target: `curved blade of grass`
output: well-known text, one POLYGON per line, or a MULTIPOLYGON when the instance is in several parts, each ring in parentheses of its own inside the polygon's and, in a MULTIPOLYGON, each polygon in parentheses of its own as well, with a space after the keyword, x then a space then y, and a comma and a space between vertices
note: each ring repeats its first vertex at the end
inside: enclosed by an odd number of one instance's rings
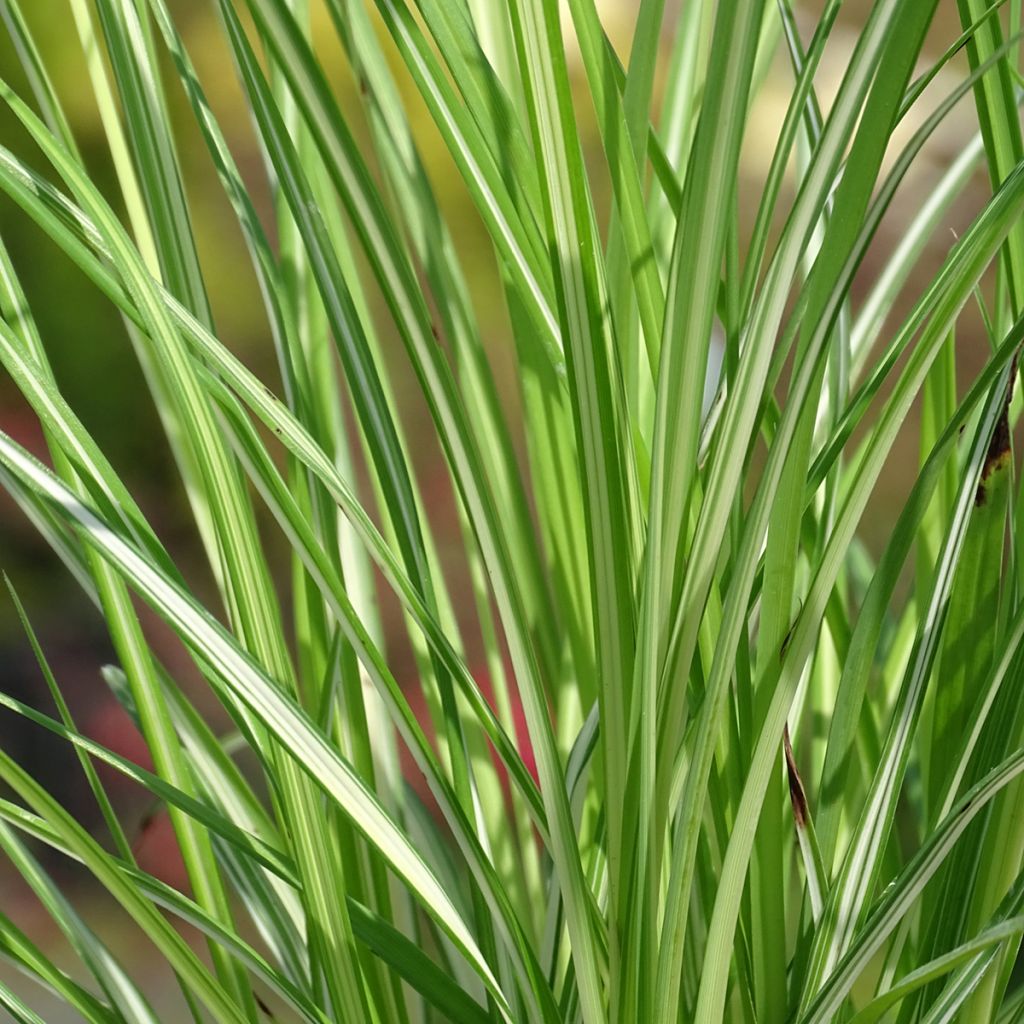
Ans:
POLYGON ((501 1005, 503 997, 466 926, 451 901, 402 832, 390 820, 357 776, 319 733, 298 706, 288 700, 258 666, 234 642, 231 637, 182 590, 99 519, 43 468, 6 436, 0 437, 0 458, 9 469, 56 506, 82 530, 86 539, 169 621, 218 674, 221 682, 257 717, 324 792, 336 802, 414 892, 474 967, 501 1005))
MULTIPOLYGON (((145 908, 151 913, 155 907, 166 909, 207 936, 213 944, 225 950, 241 967, 266 984, 297 1010, 302 1017, 314 1024, 329 1024, 329 1019, 304 992, 287 980, 233 930, 224 927, 190 899, 152 876, 110 855, 83 850, 74 821, 55 803, 40 816, 3 801, 0 805, 0 816, 6 823, 23 831, 90 869, 111 892, 124 894, 123 906, 150 938, 158 939, 150 931, 151 914, 139 913, 145 908)), ((167 929, 170 925, 160 917, 167 929)))
MULTIPOLYGON (((534 815, 542 806, 537 789, 510 740, 502 737, 499 727, 487 724, 493 721, 493 714, 480 697, 478 687, 433 615, 426 608, 396 555, 392 552, 334 464, 285 406, 235 357, 199 324, 182 306, 164 293, 168 310, 197 354, 210 364, 295 457, 321 481, 349 519, 360 538, 401 601, 420 626, 428 640, 480 716, 513 780, 520 786, 534 815)), ((139 315, 100 261, 48 216, 48 203, 58 201, 58 196, 36 177, 23 178, 24 166, 6 164, 0 152, 0 178, 53 235, 107 294, 130 316, 139 315), (13 171, 14 177, 6 176, 3 171, 13 171)), ((91 238, 90 222, 78 220, 80 212, 72 219, 91 238)), ((534 818, 542 833, 547 834, 543 816, 534 818)), ((74 208, 59 204, 64 216, 72 216, 74 208)), ((105 246, 98 244, 98 252, 106 254, 105 246)), ((60 408, 50 400, 49 408, 60 408)))
POLYGON ((914 650, 892 713, 889 733, 868 798, 861 813, 842 866, 833 887, 825 917, 816 934, 800 1009, 806 1008, 821 983, 845 951, 857 927, 878 876, 880 858, 892 824, 897 799, 910 754, 910 746, 920 714, 926 686, 938 650, 956 567, 962 552, 979 481, 985 467, 992 436, 1005 409, 1006 386, 994 388, 980 417, 972 445, 962 468, 961 481, 939 558, 927 608, 922 610, 914 650))
POLYGON ((72 130, 43 57, 33 37, 18 0, 0 0, 0 14, 17 54, 19 62, 24 71, 43 118, 55 136, 59 137, 73 154, 78 155, 78 150, 72 130))
POLYGON ((97 878, 140 925, 172 965, 182 982, 189 987, 208 1009, 215 1020, 229 1024, 246 1024, 248 1017, 212 976, 186 942, 113 866, 113 860, 30 775, 23 770, 4 752, 0 750, 0 775, 8 785, 45 818, 67 844, 82 860, 97 878))
MULTIPOLYGON (((935 310, 925 336, 901 382, 898 399, 891 399, 869 441, 869 451, 859 463, 802 610, 782 652, 782 681, 772 688, 774 694, 756 746, 726 856, 709 937, 705 966, 717 965, 703 974, 701 1008, 712 1019, 724 994, 726 964, 722 959, 731 940, 750 851, 747 842, 760 811, 761 801, 800 672, 817 635, 819 617, 824 611, 854 528, 904 416, 951 321, 971 294, 974 282, 988 264, 1008 228, 1002 211, 1021 203, 1024 171, 1018 171, 953 250, 943 269, 927 291, 903 329, 914 335, 923 316, 935 310)), ((729 645, 718 642, 722 659, 738 638, 746 603, 731 610, 729 645)), ((758 519, 768 511, 760 492, 749 514, 748 529, 757 530, 758 519)), ((761 487, 769 480, 785 450, 774 445, 761 487)), ((738 563, 747 567, 746 589, 753 580, 754 541, 738 563)), ((806 363, 799 368, 803 388, 814 366, 806 363)), ((790 423, 799 410, 799 403, 786 411, 783 423, 790 423)), ((818 332, 827 332, 832 317, 826 317, 818 332)), ((832 301, 836 313, 841 296, 832 301)))
POLYGON ((42 868, 26 847, 6 825, 0 823, 0 845, 21 877, 29 886, 42 906, 95 979, 111 1004, 128 1024, 158 1024, 158 1019, 143 995, 95 932, 86 925, 57 884, 42 868))
MULTIPOLYGON (((819 251, 805 286, 804 328, 795 356, 801 360, 858 237, 897 115, 899 104, 936 5, 924 1, 911 6, 894 27, 892 45, 881 55, 879 72, 865 102, 862 126, 853 141, 833 204, 844 216, 827 220, 819 251)), ((777 884, 783 863, 777 809, 781 797, 781 777, 775 772, 769 785, 752 865, 754 968, 759 1010, 770 1019, 780 1019, 786 1013, 785 968, 786 930, 782 887, 777 884)), ((776 501, 767 532, 755 671, 763 678, 766 664, 773 660, 788 631, 798 589, 799 555, 804 502, 776 501)), ((790 446, 779 489, 781 495, 798 493, 807 475, 819 412, 815 404, 807 404, 790 446)), ((755 730, 771 693, 755 691, 755 730)), ((843 339, 838 333, 829 360, 842 360, 843 339)), ((820 376, 811 393, 822 387, 820 376)))
POLYGON ((16 1024, 47 1024, 36 1014, 4 983, 0 983, 0 1005, 4 1006, 11 1015, 16 1024))
MULTIPOLYGON (((491 500, 482 487, 484 474, 461 470, 466 465, 476 468, 469 432, 457 421, 441 433, 442 442, 452 446, 448 454, 460 469, 457 477, 473 521, 480 531, 479 538, 491 576, 520 686, 545 797, 555 862, 561 885, 565 886, 571 919, 582 923, 587 917, 588 896, 580 867, 566 795, 557 781, 562 777, 532 643, 524 632, 522 599, 508 563, 508 555, 491 500)), ((416 370, 430 373, 426 396, 444 401, 445 416, 460 416, 459 405, 449 400, 452 392, 449 374, 441 370, 435 346, 430 342, 416 370)), ((329 167, 336 154, 339 123, 336 117, 326 127, 311 114, 308 122, 329 167)), ((301 102, 314 103, 297 85, 305 85, 314 99, 320 79, 315 79, 312 87, 302 81, 291 82, 301 102)), ((276 32, 290 46, 295 45, 293 26, 285 21, 276 32)), ((310 74, 309 61, 302 62, 301 53, 297 60, 303 74, 310 74)), ((424 341, 423 331, 416 331, 411 340, 424 341)), ((579 923, 580 935, 590 925, 579 923)), ((316 114, 319 108, 313 103, 310 109, 316 114)), ((591 939, 583 938, 586 949, 591 939)), ((259 12, 269 17, 272 12, 259 12)))
POLYGON ((90 1024, 116 1024, 117 1018, 112 1010, 93 996, 53 963, 6 915, 0 912, 0 956, 15 966, 23 973, 78 1013, 90 1024))
MULTIPOLYGON (((443 1012, 454 1014, 453 1019, 475 1022, 490 1019, 484 1010, 404 936, 364 906, 349 899, 349 906, 357 938, 377 955, 386 959, 443 1012)), ((111 862, 146 899, 168 910, 220 942, 250 970, 310 1020, 319 1024, 327 1024, 327 1019, 306 996, 284 979, 249 946, 208 918, 196 905, 156 878, 111 858, 111 862)), ((74 860, 82 860, 74 847, 46 820, 4 801, 0 805, 0 818, 74 860)), ((9 833, 8 824, 0 824, 1 835, 9 833)))
MULTIPOLYGON (((97 448, 51 383, 47 382, 7 341, 4 324, 0 323, 0 355, 46 424, 60 440, 61 446, 72 454, 84 478, 92 482, 91 492, 108 514, 119 520, 137 542, 145 542, 147 552, 153 555, 162 569, 180 579, 136 507, 97 448)), ((544 809, 536 788, 511 740, 507 737, 462 661, 454 652, 438 626, 427 628, 428 637, 460 686, 462 692, 484 724, 489 737, 525 796, 542 835, 547 836, 544 809)), ((247 422, 237 414, 229 418, 242 442, 259 461, 258 481, 263 480, 284 499, 287 490, 282 483, 275 488, 273 467, 247 430, 247 422)), ((347 506, 358 507, 334 469, 325 474, 322 459, 318 457, 316 469, 333 493, 340 491, 347 506)), ((387 691, 398 718, 413 720, 407 704, 393 681, 387 691)), ((432 621, 420 600, 412 606, 413 616, 421 623, 432 621)), ((208 385, 219 402, 224 403, 224 392, 211 381, 208 385)), ((393 556, 389 555, 384 564, 386 573, 398 572, 393 556)), ((302 528, 302 519, 297 511, 289 517, 298 530, 302 528)), ((346 617, 361 633, 362 627, 350 609, 346 617)), ((307 536, 302 539, 309 551, 316 551, 316 542, 307 536)), ((344 593, 343 586, 337 581, 333 587, 337 601, 344 593)), ((252 379, 249 391, 258 390, 267 399, 267 392, 252 379)), ((321 571, 333 579, 333 570, 320 559, 321 571)), ((402 588, 409 594, 413 586, 403 574, 402 588)), ((369 521, 360 508, 361 524, 370 529, 369 521)), ((385 550, 378 537, 378 551, 385 550)), ((276 423, 274 429, 280 433, 283 429, 276 423)))
MULTIPOLYGON (((124 664, 140 710, 140 726, 158 770, 180 788, 187 789, 191 783, 173 731, 169 726, 163 698, 139 623, 122 582, 105 565, 91 557, 89 566, 116 650, 124 664)), ((116 509, 115 518, 127 524, 133 536, 140 536, 147 550, 155 551, 162 565, 167 563, 158 545, 144 526, 140 527, 141 515, 97 449, 87 441, 70 445, 70 456, 54 455, 57 468, 73 486, 82 489, 81 480, 100 480, 101 502, 116 509)), ((230 911, 209 840, 188 818, 173 813, 172 818, 186 868, 198 900, 214 915, 230 922, 230 911)), ((55 402, 59 413, 67 413, 55 391, 41 340, 29 313, 20 314, 18 335, 0 321, 0 358, 17 379, 24 381, 23 369, 30 364, 36 369, 34 398, 43 404, 55 402)), ((0 245, 0 307, 28 308, 6 250, 0 245)), ((213 949, 218 975, 243 1003, 252 1001, 243 976, 213 949)), ((116 840, 125 842, 95 778, 86 774, 116 840)), ((73 429, 60 437, 75 436, 73 429)))
MULTIPOLYGON (((385 663, 354 615, 341 583, 333 574, 328 561, 318 549, 298 511, 290 501, 284 482, 276 474, 252 432, 241 428, 235 432, 245 446, 243 460, 252 467, 253 479, 294 541, 312 576, 323 589, 357 654, 372 678, 440 806, 471 869, 479 881, 483 896, 493 908, 523 963, 522 972, 526 983, 535 983, 528 945, 498 880, 484 852, 477 844, 472 826, 460 808, 456 795, 438 769, 428 742, 385 663)), ((240 411, 226 403, 226 414, 237 421, 240 411)))
POLYGON ((970 823, 1000 791, 1024 771, 1024 752, 1018 751, 997 766, 959 801, 953 811, 939 823, 913 858, 878 900, 853 942, 811 1003, 799 1017, 798 1024, 824 1024, 832 1019, 859 975, 913 904, 929 880, 941 866, 970 823))
MULTIPOLYGON (((613 816, 609 829, 613 877, 620 869, 622 792, 628 756, 627 721, 630 699, 626 683, 630 675, 634 629, 633 593, 638 542, 637 484, 628 437, 622 378, 607 303, 606 284, 589 189, 576 132, 558 13, 550 5, 524 0, 513 5, 512 14, 540 171, 548 235, 552 249, 560 320, 564 334, 583 489, 587 547, 590 572, 602 745, 609 814, 613 816)), ((588 925, 578 920, 578 912, 567 900, 566 909, 576 979, 584 1021, 595 1022, 601 1018, 600 969, 588 925)), ((619 898, 613 882, 613 902, 619 898)))
MULTIPOLYGON (((711 576, 724 522, 715 518, 710 510, 722 502, 735 486, 738 475, 730 480, 726 479, 729 473, 738 473, 738 465, 722 470, 713 466, 711 481, 693 546, 696 556, 689 567, 680 604, 676 614, 667 665, 678 663, 688 664, 695 641, 698 618, 689 617, 691 598, 699 602, 694 608, 702 606, 711 576)), ((853 128, 852 115, 867 84, 864 78, 865 69, 855 58, 848 79, 850 95, 838 110, 834 110, 822 142, 823 152, 831 153, 829 160, 838 159, 832 148, 839 137, 853 128)), ((726 693, 723 688, 731 663, 731 655, 727 653, 739 639, 742 620, 746 613, 746 599, 740 599, 738 590, 727 617, 730 640, 725 645, 719 638, 713 689, 718 701, 726 693)), ((659 985, 672 986, 672 978, 677 977, 681 962, 684 918, 672 916, 683 908, 677 897, 669 903, 671 910, 666 919, 666 934, 674 935, 673 942, 664 944, 659 985)), ((758 496, 747 517, 744 544, 750 545, 737 556, 737 564, 741 566, 746 577, 743 587, 748 587, 753 581, 753 572, 760 540, 760 533, 756 537, 746 531, 754 529, 759 516, 766 516, 770 508, 767 491, 758 496)), ((696 814, 689 821, 688 844, 676 843, 674 853, 677 865, 690 864, 692 868, 700 815, 696 814)), ((728 432, 718 439, 718 444, 726 444, 726 438, 733 437, 732 431, 743 418, 749 416, 753 422, 754 410, 741 404, 732 404, 739 401, 735 393, 729 396, 728 432)), ((869 24, 867 41, 861 40, 862 51, 857 56, 863 59, 874 48, 884 47, 886 39, 883 19, 881 27, 874 20, 869 24)), ((846 291, 834 291, 830 302, 831 314, 823 319, 818 328, 818 339, 809 351, 819 351, 827 336, 827 331, 846 291)), ((752 353, 749 359, 741 364, 741 373, 745 382, 740 391, 754 383, 753 373, 758 373, 767 368, 767 352, 761 356, 752 353), (753 364, 761 358, 766 360, 756 372, 753 364)), ((696 733, 701 738, 701 753, 696 762, 705 770, 710 769, 710 757, 715 729, 709 723, 696 733)), ((852 273, 877 223, 866 224, 844 275, 844 281, 852 273)), ((774 487, 770 480, 788 449, 773 444, 769 464, 762 479, 762 487, 774 487)), ((683 714, 685 689, 677 685, 673 693, 669 716, 673 721, 683 714)), ((812 175, 808 182, 816 182, 815 187, 823 187, 828 183, 829 165, 812 168, 812 175)), ((780 703, 776 711, 777 728, 773 727, 770 742, 777 744, 785 719, 780 703)), ((785 422, 789 422, 800 405, 793 396, 801 394, 794 383, 791 387, 791 397, 785 422)), ((803 209, 799 203, 790 220, 790 231, 809 214, 811 208, 803 209)), ((762 293, 758 300, 758 317, 766 316, 773 307, 766 294, 762 293)), ((784 268, 793 266, 792 262, 779 262, 776 257, 769 274, 788 273, 784 268)), ((729 467, 728 458, 721 452, 731 452, 736 449, 734 443, 718 451, 716 459, 724 467, 729 467)), ((791 248, 793 240, 784 238, 782 245, 787 261, 792 261, 797 254, 791 248)), ((703 785, 701 781, 695 781, 691 792, 693 799, 703 799, 703 785)), ((902 337, 912 337, 921 321, 915 318, 902 337)), ((802 374, 812 373, 814 361, 809 358, 799 369, 802 374)), ((715 701, 705 701, 704 714, 715 715, 715 701)), ((680 887, 670 886, 669 892, 682 893, 688 891, 689 883, 683 883, 680 887)), ((691 768, 691 780, 701 780, 705 778, 699 770, 695 776, 691 768)), ((676 679, 675 671, 666 670, 665 679, 676 679)), ((704 982, 710 985, 712 976, 705 971, 704 982)), ((917 311, 922 316, 930 307, 926 305, 917 311)), ((877 8, 874 17, 882 17, 882 8, 877 8)), ((950 308, 954 314, 959 305, 953 304, 950 308)), ((889 430, 893 429, 894 420, 889 420, 889 430)), ((930 302, 940 293, 934 290, 930 302)), ((737 894, 735 888, 730 894, 730 900, 737 894)), ((768 735, 762 731, 762 739, 768 735)), ((664 1000, 659 1000, 661 1006, 665 1004, 664 1000)), ((724 422, 721 429, 727 429, 724 422)), ((719 964, 722 969, 727 965, 719 964)))
MULTIPOLYGON (((915 969, 881 995, 877 996, 851 1019, 851 1024, 874 1024, 885 1015, 887 1011, 916 990, 954 970, 966 961, 978 962, 977 954, 988 951, 991 946, 996 945, 1024 931, 1024 919, 1017 917, 999 923, 986 929, 973 939, 915 969)), ((945 1010, 954 1009, 947 1006, 945 1010)))
MULTIPOLYGON (((895 4, 883 3, 873 7, 815 155, 768 270, 766 280, 754 303, 740 348, 749 354, 740 364, 738 377, 725 402, 723 417, 715 433, 713 459, 692 549, 694 556, 688 563, 680 596, 674 607, 673 634, 661 680, 675 680, 678 666, 690 665, 703 608, 728 519, 725 511, 731 506, 743 466, 731 453, 748 448, 772 357, 772 342, 782 316, 789 287, 815 223, 822 202, 828 194, 842 153, 850 139, 879 54, 885 49, 895 4)), ((674 749, 686 717, 686 687, 663 685, 659 696, 661 708, 659 748, 674 749)))
POLYGON ((163 283, 208 327, 212 318, 194 240, 189 210, 159 75, 139 13, 140 8, 131 0, 97 0, 97 9, 123 110, 127 137, 132 149, 139 183, 153 235, 163 283))
MULTIPOLYGON (((312 136, 362 238, 366 253, 380 278, 382 290, 401 328, 421 306, 418 287, 410 286, 409 274, 375 188, 320 70, 290 15, 272 0, 246 0, 287 76, 312 136)), ((445 136, 493 238, 518 286, 517 290, 535 321, 554 368, 563 367, 558 330, 550 302, 550 275, 537 247, 522 237, 522 230, 498 170, 473 125, 454 98, 409 11, 382 3, 379 9, 402 52, 445 136)))
POLYGON ((240 851, 251 860, 261 865, 292 886, 297 886, 298 882, 294 867, 285 855, 258 837, 254 837, 196 798, 166 782, 162 777, 146 770, 115 752, 5 693, 0 693, 0 705, 69 742, 78 750, 104 763, 144 788, 158 800, 179 809, 240 851))

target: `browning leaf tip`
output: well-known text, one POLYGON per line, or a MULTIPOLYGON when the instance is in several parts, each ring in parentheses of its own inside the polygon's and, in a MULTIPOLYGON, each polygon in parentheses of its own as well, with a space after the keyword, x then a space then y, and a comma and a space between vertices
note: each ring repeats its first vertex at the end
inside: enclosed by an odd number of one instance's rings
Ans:
POLYGON ((786 762, 790 796, 796 824, 798 829, 805 829, 808 815, 806 796, 801 778, 796 765, 787 724, 784 729, 783 742, 786 762))

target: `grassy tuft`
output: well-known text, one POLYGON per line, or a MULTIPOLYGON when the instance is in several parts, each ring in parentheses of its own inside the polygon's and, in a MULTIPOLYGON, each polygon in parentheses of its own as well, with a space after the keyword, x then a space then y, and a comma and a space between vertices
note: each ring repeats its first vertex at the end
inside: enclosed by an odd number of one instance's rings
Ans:
POLYGON ((101 815, 66 808, 10 751, 0 748, 0 848, 62 940, 59 954, 0 910, 0 1007, 17 1023, 63 1011, 90 1024, 292 1021, 391 1024, 795 1024, 1024 1021, 1024 989, 1014 971, 1024 926, 1024 499, 1017 485, 1018 354, 1024 341, 1024 146, 1019 115, 1021 0, 874 0, 856 7, 763 0, 640 0, 622 21, 592 0, 213 0, 191 12, 168 0, 53 0, 52 7, 2 0, 0 191, 12 232, 0 228, 0 354, 6 390, 40 430, 0 432, 0 483, 93 604, 117 660, 93 666, 93 698, 117 700, 146 744, 136 761, 86 734, 26 610, 31 575, 11 568, 10 599, 53 705, 0 693, 9 720, 70 747, 101 815), (47 873, 54 853, 77 863, 152 947, 181 993, 163 1001, 107 940, 95 905, 47 873), (149 871, 112 780, 124 777, 168 820, 184 874, 175 886, 149 871), (154 503, 96 410, 146 407, 133 448, 165 468, 154 503), (121 328, 110 338, 49 306, 85 294, 121 328), (46 267, 27 259, 26 236, 45 245, 46 267), (261 339, 240 351, 226 320, 261 339), (130 373, 104 376, 95 368, 131 361, 130 373), (227 236, 211 246, 211 210, 227 236))

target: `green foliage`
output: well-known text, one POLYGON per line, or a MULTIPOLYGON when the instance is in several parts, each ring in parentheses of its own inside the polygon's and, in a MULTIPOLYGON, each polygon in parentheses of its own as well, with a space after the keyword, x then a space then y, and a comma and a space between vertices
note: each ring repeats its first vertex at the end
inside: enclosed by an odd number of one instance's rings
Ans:
MULTIPOLYGON (((0 846, 77 958, 61 965, 0 911, 0 956, 89 1024, 156 1024, 151 998, 35 856, 39 843, 79 863, 165 959, 195 1020, 493 1024, 1021 1021, 1024 991, 1011 976, 1024 928, 1024 503, 1015 484, 1018 353, 1024 341, 1024 152, 1018 113, 1020 0, 958 0, 958 30, 939 0, 876 0, 842 28, 855 40, 827 102, 817 94, 823 69, 835 68, 840 0, 824 2, 813 24, 787 0, 641 1, 621 61, 593 0, 416 0, 211 0, 201 25, 231 68, 264 164, 258 169, 217 115, 180 6, 164 0, 72 0, 44 27, 33 6, 0 0, 14 63, 0 89, 12 137, 0 146, 0 191, 120 319, 156 416, 142 450, 169 454, 203 567, 177 563, 56 371, 58 343, 89 363, 96 337, 67 317, 55 342, 6 231, 0 231, 0 363, 43 429, 38 452, 0 432, 0 480, 105 621, 118 662, 95 672, 137 724, 153 761, 149 771, 81 733, 14 588, 10 595, 56 707, 56 716, 0 693, 0 706, 73 747, 105 826, 94 836, 28 770, 0 750, 0 846), (168 811, 189 883, 179 892, 142 869, 97 765, 124 775, 168 811), (214 320, 223 292, 244 274, 258 287, 277 372, 265 381, 231 350, 214 320), (217 180, 251 265, 223 268, 201 251, 191 173, 200 164, 217 180), (84 156, 60 58, 80 46, 73 88, 95 107, 109 179, 84 156), (437 506, 411 409, 426 417, 456 502, 452 513, 437 506), (934 182, 923 168, 937 132, 970 107, 975 124, 934 182), (201 679, 233 724, 229 737, 215 731, 181 674, 201 679), (145 606, 170 628, 195 668, 171 670, 145 606), (786 101, 760 167, 747 150, 765 147, 762 98, 769 88, 786 101), (872 496, 893 464, 907 477, 896 511, 872 496), (473 210, 471 232, 445 197, 454 186, 473 210), (919 464, 899 452, 920 412, 919 464), (896 210, 902 237, 887 249, 879 226, 896 210), (966 343, 981 320, 988 343, 980 362, 966 343), (871 517, 887 520, 880 553, 867 542, 871 517), (945 34, 947 49, 929 66, 924 44, 945 34), (402 775, 406 751, 427 789, 402 775), (967 188, 987 166, 989 191, 967 188), (953 207, 970 215, 950 236, 953 207)), ((0 1003, 13 1020, 38 1022, 33 986, 0 987, 0 1003)), ((114 377, 93 381, 90 409, 117 402, 114 377)))

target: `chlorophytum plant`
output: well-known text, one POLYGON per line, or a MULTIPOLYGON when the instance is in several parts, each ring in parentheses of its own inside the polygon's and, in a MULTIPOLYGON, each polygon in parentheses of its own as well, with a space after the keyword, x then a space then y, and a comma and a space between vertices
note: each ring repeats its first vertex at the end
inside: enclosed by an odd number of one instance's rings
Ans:
POLYGON ((31 704, 3 693, 5 716, 73 747, 103 823, 92 830, 1 748, 0 848, 63 942, 59 957, 0 909, 1 1006, 19 1024, 71 1019, 97 1024, 300 1021, 316 1024, 796 1024, 1024 1021, 1024 988, 1013 971, 1024 927, 1024 509, 1013 456, 1024 311, 1024 156, 1019 115, 1020 0, 822 0, 637 0, 626 13, 585 0, 45 0, 0 0, 5 44, 0 180, 5 220, 19 216, 120 318, 113 337, 76 325, 81 361, 102 344, 139 368, 154 412, 151 449, 167 452, 199 560, 183 564, 68 399, 42 320, 19 253, 0 226, 0 353, 10 394, 39 420, 38 446, 0 432, 0 485, 52 549, 107 629, 114 660, 94 667, 96 694, 113 692, 146 741, 143 765, 82 732, 11 578, 11 600, 52 697, 31 704), (47 865, 60 855, 76 862, 166 966, 180 993, 167 1010, 47 865), (108 782, 123 774, 168 813, 187 882, 176 888, 144 869, 108 782), (201 256, 188 141, 245 256, 226 269, 201 256), (225 288, 258 292, 268 373, 255 373, 213 316, 225 288), (50 50, 59 35, 81 49, 73 100, 98 112, 106 174, 81 147, 65 75, 50 50), (223 53, 216 83, 192 62, 199 42, 223 53), (217 114, 226 77, 244 113, 242 126, 217 114), (896 463, 906 487, 882 504, 877 482, 896 463), (424 445, 438 453, 446 504, 423 468, 424 445), (167 662, 167 632, 185 654, 167 662))

